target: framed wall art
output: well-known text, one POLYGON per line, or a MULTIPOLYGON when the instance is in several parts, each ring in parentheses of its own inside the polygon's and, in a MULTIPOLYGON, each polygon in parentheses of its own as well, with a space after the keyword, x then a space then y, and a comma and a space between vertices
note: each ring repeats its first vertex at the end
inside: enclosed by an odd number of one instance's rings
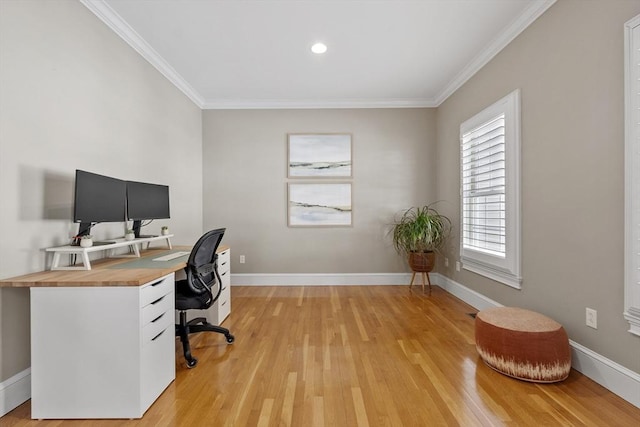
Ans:
POLYGON ((337 182, 339 183, 288 183, 288 226, 293 227, 317 227, 328 226, 335 227, 343 226, 347 227, 352 225, 352 197, 351 193, 352 187, 351 183, 337 182))
POLYGON ((352 178, 352 153, 351 134, 288 134, 288 178, 352 178))

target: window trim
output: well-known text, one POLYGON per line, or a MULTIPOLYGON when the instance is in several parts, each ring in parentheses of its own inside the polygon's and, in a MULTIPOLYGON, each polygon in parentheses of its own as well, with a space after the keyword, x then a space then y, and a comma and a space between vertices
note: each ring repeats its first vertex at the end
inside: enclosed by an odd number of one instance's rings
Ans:
POLYGON ((522 280, 521 273, 521 203, 520 199, 521 183, 520 163, 521 139, 520 90, 517 89, 483 110, 461 124, 459 138, 460 152, 460 258, 464 269, 484 276, 517 289, 521 289, 522 280), (505 115, 505 208, 506 230, 506 256, 503 258, 464 247, 464 208, 463 185, 463 148, 462 141, 463 135, 501 114, 505 115))
POLYGON ((640 67, 636 66, 638 60, 634 60, 634 51, 640 47, 634 45, 633 34, 640 31, 640 14, 626 23, 624 27, 625 93, 625 239, 624 296, 624 309, 623 316, 630 323, 629 333, 640 336, 640 285, 638 281, 638 271, 640 267, 640 258, 636 255, 640 250, 640 228, 637 224, 640 224, 640 126, 634 122, 634 113, 640 106, 640 97, 635 98, 633 93, 634 85, 640 78, 640 67))

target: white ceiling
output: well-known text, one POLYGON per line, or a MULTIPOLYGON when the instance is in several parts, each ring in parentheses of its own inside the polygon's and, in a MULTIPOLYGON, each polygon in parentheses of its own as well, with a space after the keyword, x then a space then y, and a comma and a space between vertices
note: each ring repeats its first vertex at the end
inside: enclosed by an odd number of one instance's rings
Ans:
POLYGON ((323 108, 358 107, 436 107, 550 6, 556 0, 80 0, 159 70, 201 108, 323 108), (320 40, 328 45, 328 52, 319 56, 310 52, 310 45, 320 40))

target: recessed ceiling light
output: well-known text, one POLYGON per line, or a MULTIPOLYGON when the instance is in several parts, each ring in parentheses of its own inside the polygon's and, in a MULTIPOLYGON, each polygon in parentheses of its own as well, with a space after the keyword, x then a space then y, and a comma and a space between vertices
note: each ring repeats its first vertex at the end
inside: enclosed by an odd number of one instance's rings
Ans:
POLYGON ((320 43, 320 42, 315 44, 311 47, 311 51, 316 54, 322 54, 326 52, 327 51, 327 47, 324 43, 320 43))

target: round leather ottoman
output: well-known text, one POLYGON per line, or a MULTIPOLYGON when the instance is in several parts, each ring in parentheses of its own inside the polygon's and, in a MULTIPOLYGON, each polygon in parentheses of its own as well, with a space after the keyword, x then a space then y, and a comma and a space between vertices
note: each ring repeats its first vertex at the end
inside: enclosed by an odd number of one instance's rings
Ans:
POLYGON ((475 326, 476 347, 480 356, 487 365, 495 370, 508 376, 527 381, 545 383, 561 381, 568 377, 571 366, 571 354, 567 335, 563 327, 557 322, 541 314, 529 310, 512 307, 498 307, 481 311, 476 315, 475 326))

